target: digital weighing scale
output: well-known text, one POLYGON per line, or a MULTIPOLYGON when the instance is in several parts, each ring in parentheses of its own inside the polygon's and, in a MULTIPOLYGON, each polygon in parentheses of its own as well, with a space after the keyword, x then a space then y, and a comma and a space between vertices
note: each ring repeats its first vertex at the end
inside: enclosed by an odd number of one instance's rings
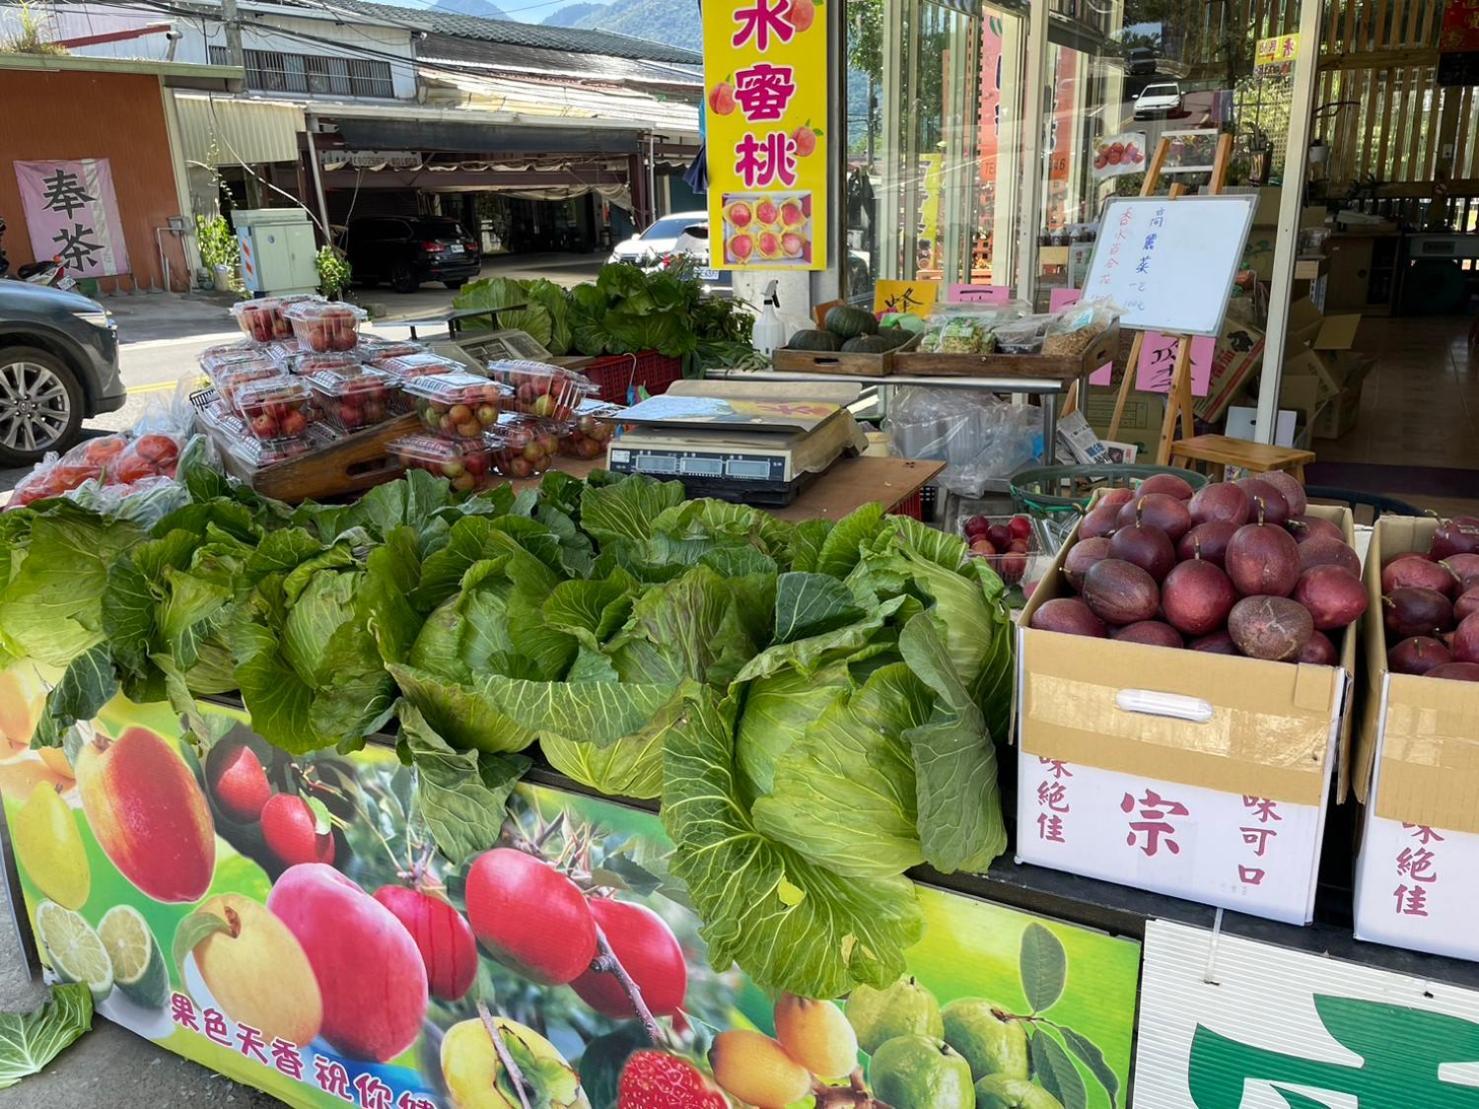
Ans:
POLYGON ((859 454, 867 442, 848 411, 838 404, 805 400, 767 401, 716 396, 666 395, 648 399, 611 417, 627 429, 608 444, 607 468, 613 472, 681 481, 690 494, 738 502, 776 506, 789 505, 809 482, 844 454, 859 454))

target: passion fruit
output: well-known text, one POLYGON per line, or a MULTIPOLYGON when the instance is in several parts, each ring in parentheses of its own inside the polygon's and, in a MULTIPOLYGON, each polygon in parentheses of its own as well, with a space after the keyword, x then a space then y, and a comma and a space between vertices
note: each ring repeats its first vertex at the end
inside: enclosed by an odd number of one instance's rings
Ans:
POLYGON ((1194 559, 1177 564, 1167 576, 1162 586, 1162 607, 1166 620, 1178 631, 1191 636, 1205 636, 1223 626, 1238 597, 1232 583, 1222 569, 1207 560, 1194 559))
POLYGON ((1219 630, 1191 641, 1188 645, 1189 649, 1199 652, 1237 656, 1241 654, 1231 636, 1225 628, 1219 630))
POLYGON ((1439 523, 1431 541, 1430 548, 1430 556, 1437 560, 1442 560, 1461 553, 1479 553, 1479 518, 1471 517, 1456 517, 1439 523))
POLYGON ((1184 642, 1177 630, 1168 624, 1157 620, 1147 620, 1110 630, 1110 638, 1121 641, 1132 642, 1156 646, 1179 648, 1184 647, 1184 642))
POLYGON ((1479 614, 1471 614, 1461 621, 1449 639, 1449 646, 1454 662, 1479 663, 1479 614))
POLYGON ((1137 491, 1139 495, 1164 494, 1183 501, 1189 500, 1194 494, 1193 487, 1182 478, 1174 474, 1162 473, 1153 475, 1141 483, 1137 491))
POLYGON ((1057 598, 1045 602, 1034 611, 1029 622, 1030 627, 1037 630, 1052 631, 1073 635, 1104 638, 1107 634, 1104 622, 1090 610, 1083 601, 1077 598, 1057 598))
POLYGON ((1224 567, 1236 588, 1244 596, 1287 596, 1292 592, 1301 572, 1298 546, 1289 533, 1267 521, 1242 525, 1229 541, 1224 560, 1224 567))
POLYGON ((1316 631, 1324 631, 1347 627, 1366 611, 1368 604, 1367 592, 1360 578, 1345 568, 1333 565, 1319 565, 1306 570, 1300 577, 1293 592, 1293 598, 1309 610, 1316 631))
POLYGON ((1260 478, 1243 478, 1236 483, 1248 494, 1253 503, 1253 519, 1260 519, 1269 524, 1282 525, 1295 514, 1290 512, 1288 502, 1275 486, 1260 478))
POLYGON ((1080 524, 1078 533, 1080 540, 1099 537, 1108 537, 1119 527, 1118 517, 1121 505, 1102 503, 1086 514, 1080 524))
POLYGON ((1305 512, 1308 504, 1305 488, 1297 479, 1287 472, 1275 470, 1260 475, 1260 479, 1277 490, 1284 498, 1287 504, 1290 517, 1302 516, 1305 512))
POLYGON ((1083 600, 1095 616, 1111 625, 1122 626, 1156 618, 1160 602, 1159 588, 1151 575, 1138 566, 1123 560, 1107 558, 1092 565, 1084 576, 1083 600))
POLYGON ((1177 546, 1178 558, 1183 561, 1199 557, 1220 567, 1224 565, 1227 546, 1239 526, 1227 521, 1210 521, 1196 525, 1183 536, 1177 546))
POLYGON ((1161 529, 1175 543, 1192 527, 1192 521, 1185 501, 1164 493, 1150 493, 1137 496, 1133 501, 1119 507, 1117 522, 1119 527, 1128 526, 1138 521, 1161 529))
POLYGON ((1390 638, 1405 639, 1414 636, 1436 635, 1451 630, 1454 626, 1453 606, 1444 595, 1432 589, 1417 587, 1398 587, 1383 597, 1383 613, 1384 625, 1390 638))
POLYGON ((1278 661, 1291 661, 1297 659, 1314 632, 1312 616, 1304 606, 1284 596, 1258 595, 1243 598, 1233 608, 1229 616, 1228 631, 1240 651, 1249 657, 1278 661))
POLYGON ((1435 667, 1452 661, 1451 652, 1439 639, 1428 636, 1414 636, 1402 640, 1389 650, 1387 658, 1389 669, 1396 674, 1424 675, 1435 667))
POLYGON ((1317 536, 1323 535, 1343 541, 1345 537, 1340 527, 1332 521, 1323 518, 1305 515, 1288 519, 1285 525, 1298 542, 1303 543, 1317 536))
POLYGON ((1176 563, 1176 551, 1168 535, 1162 529, 1140 522, 1136 522, 1119 528, 1109 540, 1108 557, 1131 562, 1147 572, 1157 581, 1162 581, 1176 563))
POLYGON ((1382 593, 1390 593, 1399 588, 1411 587, 1433 590, 1447 597, 1454 597, 1459 579, 1444 565, 1431 561, 1421 554, 1407 553, 1395 558, 1384 565, 1381 576, 1382 593))
POLYGON ((1296 661, 1303 663, 1319 665, 1334 665, 1337 661, 1338 656, 1333 643, 1322 631, 1315 630, 1305 646, 1301 651, 1296 661))
POLYGON ((1064 558, 1062 569, 1069 586, 1077 592, 1082 590, 1083 576, 1094 563, 1108 557, 1111 539, 1101 536, 1087 539, 1081 539, 1070 548, 1064 558))
POLYGON ((1246 491, 1232 482, 1220 482, 1204 486, 1191 497, 1188 509, 1194 524, 1198 525, 1215 521, 1221 521, 1240 526, 1252 519, 1252 503, 1246 491))
POLYGON ((1302 571, 1306 571, 1316 566, 1325 565, 1339 566, 1359 578, 1361 572, 1361 562, 1355 550, 1342 540, 1335 539, 1326 535, 1320 535, 1297 545, 1302 571))
POLYGON ((1475 682, 1479 682, 1479 663, 1461 662, 1449 662, 1436 667, 1426 673, 1428 677, 1475 682))

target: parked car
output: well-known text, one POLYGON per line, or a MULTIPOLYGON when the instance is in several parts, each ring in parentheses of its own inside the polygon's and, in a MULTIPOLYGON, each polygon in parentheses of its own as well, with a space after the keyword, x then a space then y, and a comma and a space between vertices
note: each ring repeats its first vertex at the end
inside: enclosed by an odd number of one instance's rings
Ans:
POLYGON ((122 408, 126 400, 126 391, 119 372, 117 334, 113 318, 103 305, 78 293, 16 280, 0 280, 0 465, 11 467, 34 465, 47 451, 64 451, 78 439, 83 419, 122 408))
POLYGON ((732 290, 732 275, 730 271, 712 269, 710 262, 709 227, 707 215, 685 225, 674 241, 671 250, 664 256, 666 260, 687 259, 691 264, 697 278, 709 292, 727 296, 732 290))
POLYGON ((675 242, 687 226, 701 223, 707 226, 708 214, 702 210, 680 213, 673 213, 658 219, 643 231, 616 245, 608 261, 614 263, 624 262, 636 264, 645 268, 653 268, 661 264, 664 257, 672 252, 675 242))
POLYGON ((358 284, 389 282, 397 292, 411 293, 426 281, 439 281, 454 290, 480 274, 481 262, 479 242, 455 220, 445 217, 420 216, 416 217, 364 217, 350 221, 343 242, 351 267, 353 280, 358 284))
POLYGON ((1134 100, 1134 119, 1138 121, 1152 119, 1158 117, 1169 117, 1182 111, 1183 101, 1179 83, 1157 83, 1146 86, 1134 100))
POLYGON ((1129 75, 1135 76, 1154 75, 1157 69, 1155 49, 1150 47, 1136 47, 1130 49, 1127 54, 1127 68, 1129 75))

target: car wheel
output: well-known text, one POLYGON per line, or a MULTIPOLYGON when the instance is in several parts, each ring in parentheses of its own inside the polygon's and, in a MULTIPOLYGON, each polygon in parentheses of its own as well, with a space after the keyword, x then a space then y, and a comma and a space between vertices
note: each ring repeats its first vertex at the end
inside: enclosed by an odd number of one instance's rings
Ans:
POLYGON ((466 282, 466 279, 461 278, 443 281, 447 289, 454 291, 460 290, 466 282))
POLYGON ((407 294, 416 292, 419 288, 420 284, 409 264, 401 263, 394 267, 391 273, 391 283, 394 290, 399 293, 407 294))
POLYGON ((76 374, 65 363, 46 351, 28 347, 0 347, 0 463, 9 466, 31 465, 40 460, 47 451, 63 451, 78 437, 84 411, 85 395, 76 374))

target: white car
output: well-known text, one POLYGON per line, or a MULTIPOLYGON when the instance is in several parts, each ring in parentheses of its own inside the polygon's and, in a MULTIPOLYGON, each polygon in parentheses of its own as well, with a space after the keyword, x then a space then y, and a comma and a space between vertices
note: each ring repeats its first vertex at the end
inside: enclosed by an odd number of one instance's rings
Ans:
POLYGON ((1147 85, 1134 100, 1134 120, 1148 120, 1158 116, 1169 117, 1180 112, 1183 106, 1182 93, 1178 83, 1161 83, 1147 85))
POLYGON ((661 264, 664 257, 672 253, 677 239, 687 227, 697 224, 707 224, 709 214, 705 211, 674 213, 660 218, 642 232, 617 245, 608 260, 613 263, 627 262, 647 268, 653 268, 661 264))

